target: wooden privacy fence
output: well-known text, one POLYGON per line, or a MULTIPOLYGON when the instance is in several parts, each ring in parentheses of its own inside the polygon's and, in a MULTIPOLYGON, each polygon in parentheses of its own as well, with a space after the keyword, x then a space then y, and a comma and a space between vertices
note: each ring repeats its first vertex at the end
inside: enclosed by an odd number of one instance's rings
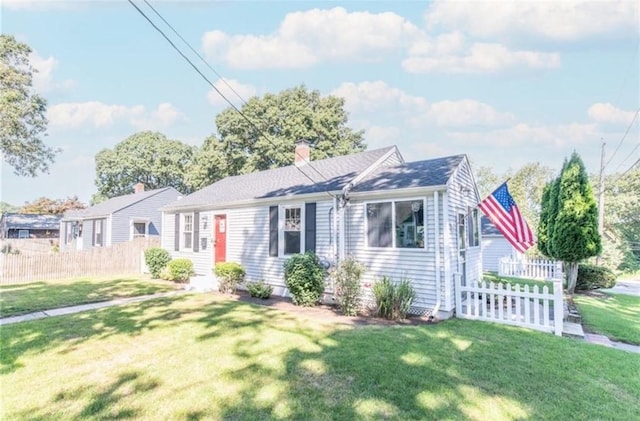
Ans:
POLYGON ((54 245, 58 243, 58 238, 46 239, 15 239, 4 239, 0 240, 0 248, 3 252, 18 252, 23 255, 44 254, 49 254, 53 252, 54 245))
POLYGON ((145 238, 138 238, 125 243, 119 243, 109 247, 98 247, 83 251, 68 251, 51 254, 32 255, 20 254, 0 254, 0 265, 2 273, 0 284, 11 284, 42 280, 60 279, 81 276, 103 276, 141 273, 144 260, 143 256, 144 250, 150 247, 156 247, 160 245, 160 237, 149 237, 145 238))
POLYGON ((487 321, 530 328, 553 333, 558 336, 562 335, 564 313, 562 279, 554 280, 552 292, 546 285, 544 287, 515 284, 509 284, 480 282, 469 285, 462 285, 462 277, 457 273, 455 277, 456 289, 456 317, 460 318, 487 321))
POLYGON ((541 279, 545 280, 560 279, 564 277, 562 269, 562 264, 560 261, 541 259, 529 259, 525 257, 517 259, 513 259, 509 257, 500 258, 499 269, 499 275, 507 277, 517 277, 531 279, 541 279))

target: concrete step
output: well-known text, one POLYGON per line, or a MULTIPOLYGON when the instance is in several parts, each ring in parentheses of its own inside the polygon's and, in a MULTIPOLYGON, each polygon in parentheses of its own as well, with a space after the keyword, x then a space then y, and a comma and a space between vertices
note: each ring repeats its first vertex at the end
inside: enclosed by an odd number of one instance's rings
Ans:
POLYGON ((575 338, 580 339, 585 339, 585 334, 581 324, 567 321, 563 321, 563 327, 562 336, 575 338))

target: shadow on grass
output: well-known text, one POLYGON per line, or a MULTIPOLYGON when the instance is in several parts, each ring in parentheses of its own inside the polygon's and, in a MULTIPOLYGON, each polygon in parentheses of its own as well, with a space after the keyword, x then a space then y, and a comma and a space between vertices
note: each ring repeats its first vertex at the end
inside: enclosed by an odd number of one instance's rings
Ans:
POLYGON ((113 279, 104 280, 76 279, 63 281, 41 282, 0 286, 0 317, 12 316, 56 308, 110 300, 120 298, 147 295, 174 290, 176 284, 132 277, 124 277, 113 279))

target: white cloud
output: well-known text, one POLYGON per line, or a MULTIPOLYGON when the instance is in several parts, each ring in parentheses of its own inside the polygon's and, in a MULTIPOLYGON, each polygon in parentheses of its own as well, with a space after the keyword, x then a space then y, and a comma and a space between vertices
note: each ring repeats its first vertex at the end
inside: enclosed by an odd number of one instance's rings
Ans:
POLYGON ((345 99, 345 106, 349 111, 354 112, 362 111, 369 112, 382 109, 395 109, 422 110, 426 109, 427 102, 424 98, 410 95, 396 88, 392 88, 383 81, 378 80, 371 82, 367 81, 357 84, 348 82, 341 84, 338 88, 331 92, 331 95, 339 96, 345 99))
POLYGON ((557 41, 573 41, 589 37, 627 33, 633 36, 637 36, 638 12, 638 2, 630 0, 588 1, 563 0, 551 1, 534 0, 520 1, 504 0, 463 2, 436 0, 428 7, 425 17, 429 29, 444 28, 453 28, 481 37, 529 36, 542 37, 557 41))
POLYGON ((463 50, 460 38, 455 38, 455 44, 447 48, 443 48, 440 40, 433 43, 424 40, 412 47, 409 57, 403 61, 402 65, 405 70, 412 73, 495 73, 506 69, 522 67, 531 68, 556 68, 560 66, 561 61, 558 53, 551 53, 517 50, 511 50, 501 44, 489 43, 475 43, 463 50))
POLYGON ((509 124, 514 122, 515 118, 512 114, 508 113, 499 112, 490 105, 470 99, 464 99, 455 101, 447 100, 434 103, 429 107, 429 117, 434 120, 438 126, 478 126, 476 125, 491 126, 509 124))
MULTIPOLYGON (((243 104, 243 100, 248 101, 251 97, 255 96, 257 92, 255 87, 247 84, 243 84, 236 80, 232 79, 218 79, 213 85, 229 100, 237 107, 240 108, 243 104)), ((223 99, 217 91, 212 88, 207 95, 208 100, 212 105, 219 106, 227 106, 228 102, 223 99)))
POLYGON ((53 9, 66 8, 70 7, 72 3, 79 3, 79 1, 72 2, 67 0, 68 1, 58 0, 2 0, 0 3, 3 7, 12 10, 44 10, 53 9))
POLYGON ((183 113, 169 103, 160 103, 155 111, 147 111, 143 105, 130 106, 105 104, 98 101, 90 101, 79 103, 63 103, 50 106, 47 112, 47 117, 52 127, 68 129, 74 129, 87 127, 104 128, 123 122, 127 123, 139 129, 166 128, 177 121, 186 119, 183 113))
POLYGON ((48 92, 57 89, 67 89, 74 86, 75 82, 71 80, 66 80, 62 82, 55 82, 53 78, 53 71, 58 66, 58 62, 54 57, 50 56, 47 58, 40 56, 37 51, 34 51, 30 54, 29 59, 30 63, 37 72, 33 72, 33 77, 32 81, 35 91, 41 93, 48 92))
POLYGON ((347 12, 342 6, 326 10, 315 9, 287 14, 275 33, 268 35, 231 35, 218 31, 204 33, 202 44, 208 58, 222 58, 233 68, 306 68, 321 61, 358 60, 376 61, 381 56, 409 46, 422 33, 417 27, 399 15, 389 12, 375 14, 367 12, 347 12))
POLYGON ((595 103, 587 111, 589 117, 594 121, 601 123, 615 123, 630 124, 636 113, 632 111, 625 111, 618 108, 609 103, 595 103))

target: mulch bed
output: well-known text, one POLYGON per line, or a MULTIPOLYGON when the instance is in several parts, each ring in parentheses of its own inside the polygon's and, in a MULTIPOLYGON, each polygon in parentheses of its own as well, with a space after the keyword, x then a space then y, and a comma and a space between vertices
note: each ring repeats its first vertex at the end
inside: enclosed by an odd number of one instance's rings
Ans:
POLYGON ((289 298, 273 296, 267 299, 263 299, 251 297, 246 291, 238 291, 234 294, 228 296, 230 299, 276 309, 324 321, 355 326, 396 326, 429 325, 439 323, 438 319, 427 316, 420 316, 410 315, 404 320, 394 321, 371 316, 365 313, 357 316, 345 316, 341 314, 336 306, 322 304, 312 307, 306 307, 294 305, 289 298))

